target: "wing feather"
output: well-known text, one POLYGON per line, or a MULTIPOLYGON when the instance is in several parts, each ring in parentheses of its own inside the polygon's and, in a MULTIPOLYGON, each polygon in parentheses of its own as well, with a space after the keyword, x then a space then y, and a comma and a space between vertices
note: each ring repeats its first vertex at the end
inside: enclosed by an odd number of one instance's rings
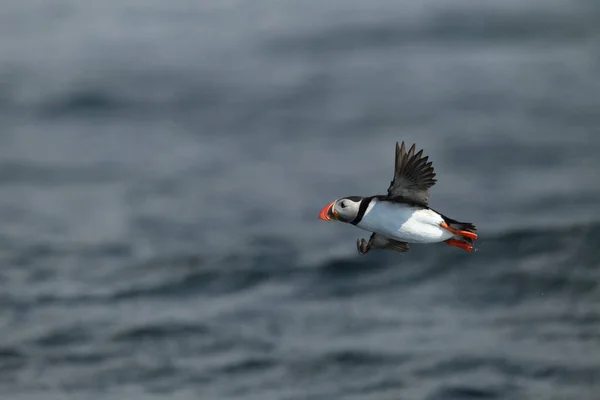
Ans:
POLYGON ((428 189, 432 187, 437 181, 435 178, 436 174, 428 156, 423 157, 423 150, 418 151, 415 155, 416 148, 414 143, 407 152, 404 140, 401 144, 396 143, 395 171, 393 180, 390 183, 387 196, 389 200, 408 200, 420 203, 426 204, 430 196, 428 189))

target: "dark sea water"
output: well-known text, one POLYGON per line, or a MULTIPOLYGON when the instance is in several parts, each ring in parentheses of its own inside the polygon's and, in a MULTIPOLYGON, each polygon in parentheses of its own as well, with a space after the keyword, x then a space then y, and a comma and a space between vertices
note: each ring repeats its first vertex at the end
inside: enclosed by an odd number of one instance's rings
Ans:
POLYGON ((15 400, 93 399, 258 400, 334 399, 431 400, 477 399, 600 400, 600 2, 588 0, 398 1, 207 1, 109 0, 105 2, 5 0, 0 11, 0 399, 15 400), (341 196, 385 193, 392 176, 395 141, 416 142, 434 162, 439 181, 432 190, 431 206, 452 218, 476 223, 480 237, 472 254, 444 244, 412 245, 409 253, 375 252, 359 257, 354 241, 369 234, 353 227, 317 220, 320 207, 341 196))

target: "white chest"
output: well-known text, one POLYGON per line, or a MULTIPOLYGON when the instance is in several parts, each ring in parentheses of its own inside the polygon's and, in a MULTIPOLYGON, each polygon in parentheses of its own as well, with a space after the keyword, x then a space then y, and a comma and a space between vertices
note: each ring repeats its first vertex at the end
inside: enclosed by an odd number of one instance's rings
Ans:
POLYGON ((451 238, 453 234, 439 225, 443 220, 439 214, 431 210, 418 208, 396 203, 391 203, 374 199, 367 209, 362 219, 357 225, 357 227, 371 232, 375 232, 394 239, 407 242, 418 243, 430 243, 439 242, 451 238))

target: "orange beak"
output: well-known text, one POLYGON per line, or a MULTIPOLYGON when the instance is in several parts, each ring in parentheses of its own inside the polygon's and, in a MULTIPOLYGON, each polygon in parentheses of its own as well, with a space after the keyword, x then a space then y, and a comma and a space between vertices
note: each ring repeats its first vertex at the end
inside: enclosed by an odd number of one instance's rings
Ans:
POLYGON ((319 218, 323 220, 331 221, 333 220, 337 220, 338 214, 335 210, 334 207, 336 201, 334 201, 330 203, 323 207, 319 214, 319 218))

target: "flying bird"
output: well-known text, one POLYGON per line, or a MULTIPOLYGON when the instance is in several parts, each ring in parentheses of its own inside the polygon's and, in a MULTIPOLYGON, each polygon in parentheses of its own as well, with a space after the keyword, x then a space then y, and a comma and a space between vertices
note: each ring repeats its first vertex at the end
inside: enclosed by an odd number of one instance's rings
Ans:
POLYGON ((359 254, 365 254, 372 249, 384 249, 407 253, 409 249, 408 243, 434 243, 443 242, 470 252, 473 248, 473 242, 477 237, 475 224, 465 222, 460 222, 447 217, 428 206, 429 190, 436 182, 434 169, 427 157, 423 157, 423 149, 415 154, 415 143, 407 153, 404 141, 401 145, 397 141, 396 148, 394 176, 387 191, 387 195, 375 195, 366 197, 352 196, 337 199, 323 207, 319 214, 319 219, 347 223, 372 233, 368 241, 359 238, 356 243, 359 254))

